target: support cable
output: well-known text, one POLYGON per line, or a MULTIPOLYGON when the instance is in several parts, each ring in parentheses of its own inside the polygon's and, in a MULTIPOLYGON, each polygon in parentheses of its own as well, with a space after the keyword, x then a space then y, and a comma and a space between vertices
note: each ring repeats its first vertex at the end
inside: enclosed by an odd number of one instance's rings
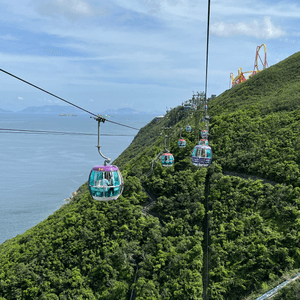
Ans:
MULTIPOLYGON (((39 134, 48 134, 67 135, 76 135, 93 136, 97 136, 97 134, 91 133, 70 132, 53 131, 41 130, 20 129, 16 129, 0 128, 0 133, 12 133, 39 134)), ((123 134, 125 135, 119 134, 103 134, 102 132, 101 136, 136 136, 134 135, 129 135, 123 134)))
MULTIPOLYGON (((0 68, 0 70, 8 75, 13 77, 23 82, 40 90, 48 94, 77 108, 94 116, 97 117, 97 115, 81 107, 54 94, 31 83, 4 70, 0 68)), ((136 130, 140 130, 137 128, 133 127, 119 123, 109 120, 106 119, 107 122, 113 123, 118 125, 136 130)))
POLYGON ((205 86, 205 104, 207 104, 207 89, 208 73, 208 62, 209 46, 209 34, 210 18, 210 0, 208 0, 208 10, 207 27, 207 39, 206 56, 206 69, 205 86))
MULTIPOLYGON (((209 209, 209 177, 207 177, 206 180, 206 283, 204 286, 204 298, 205 300, 209 300, 210 295, 209 292, 209 239, 209 213, 208 215, 209 209)), ((208 70, 208 65, 209 43, 209 38, 210 16, 210 0, 208 0, 208 7, 207 28, 207 36, 206 57, 206 65, 205 86, 205 105, 207 105, 207 92, 208 70)), ((209 121, 207 124, 207 132, 209 135, 209 121)))

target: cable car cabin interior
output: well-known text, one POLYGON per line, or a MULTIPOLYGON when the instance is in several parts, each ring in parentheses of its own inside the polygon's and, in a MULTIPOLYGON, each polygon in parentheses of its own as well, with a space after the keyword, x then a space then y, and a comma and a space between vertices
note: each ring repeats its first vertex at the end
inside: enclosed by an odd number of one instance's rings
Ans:
POLYGON ((115 200, 122 194, 124 186, 124 182, 121 173, 117 167, 113 165, 106 165, 108 166, 101 165, 97 165, 99 166, 94 166, 90 173, 89 178, 89 188, 91 196, 96 200, 103 201, 115 200))
POLYGON ((196 145, 192 153, 192 164, 196 166, 203 167, 207 167, 211 164, 212 158, 212 151, 210 146, 202 145, 196 145))
POLYGON ((187 125, 186 128, 186 132, 191 132, 192 128, 190 125, 187 125))
POLYGON ((207 145, 208 147, 208 140, 206 139, 200 139, 199 143, 197 144, 200 145, 207 145))
POLYGON ((183 139, 179 139, 178 144, 179 148, 183 148, 186 147, 186 141, 183 139))
POLYGON ((174 158, 172 154, 170 153, 164 153, 162 156, 161 161, 163 166, 167 167, 172 166, 174 162, 174 158))

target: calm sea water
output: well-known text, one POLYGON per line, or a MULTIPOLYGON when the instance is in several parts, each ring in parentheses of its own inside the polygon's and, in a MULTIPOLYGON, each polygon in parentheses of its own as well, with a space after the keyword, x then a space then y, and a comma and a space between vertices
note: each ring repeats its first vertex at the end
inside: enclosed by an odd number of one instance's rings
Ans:
MULTIPOLYGON (((65 203, 64 199, 69 198, 74 191, 87 180, 91 168, 97 164, 102 164, 104 160, 100 156, 97 150, 97 136, 59 135, 42 134, 4 133, 0 131, 0 244, 6 240, 24 232, 46 218, 65 203)), ((0 128, 21 129, 74 132, 97 133, 97 122, 86 115, 63 117, 55 115, 0 114, 0 128)), ((106 122, 101 127, 101 133, 117 135, 132 135, 130 136, 103 136, 100 140, 102 153, 114 160, 129 146, 138 131, 106 122)), ((153 119, 154 115, 127 115, 114 117, 109 120, 131 126, 141 128, 153 119)))

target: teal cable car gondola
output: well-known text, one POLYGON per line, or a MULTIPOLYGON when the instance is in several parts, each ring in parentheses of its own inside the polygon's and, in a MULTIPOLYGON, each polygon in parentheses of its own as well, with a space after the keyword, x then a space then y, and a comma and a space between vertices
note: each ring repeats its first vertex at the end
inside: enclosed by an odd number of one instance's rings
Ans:
POLYGON ((179 148, 185 148, 186 147, 186 143, 185 139, 179 139, 178 144, 179 148))
POLYGON ((208 137, 208 131, 207 130, 203 130, 202 129, 201 134, 202 139, 207 139, 208 137))
POLYGON ((168 152, 166 154, 165 152, 162 156, 161 160, 162 166, 167 167, 173 166, 174 160, 174 158, 172 154, 168 152))
POLYGON ((124 187, 124 181, 122 175, 117 166, 113 165, 106 165, 110 163, 111 159, 104 156, 101 152, 100 147, 100 122, 105 122, 105 118, 104 118, 99 115, 95 120, 98 121, 98 144, 97 146, 99 154, 105 159, 104 165, 97 165, 93 167, 89 175, 88 184, 90 194, 94 200, 103 201, 115 200, 122 194, 124 187))
POLYGON ((178 142, 178 143, 179 148, 183 148, 186 147, 186 143, 185 139, 182 138, 181 134, 182 128, 180 128, 180 138, 178 142))
MULTIPOLYGON (((166 167, 170 167, 173 166, 174 161, 174 157, 167 148, 167 144, 169 144, 168 135, 165 135, 165 150, 166 152, 162 154, 161 159, 162 166, 166 167)), ((170 129, 169 127, 168 129, 170 129)))
POLYGON ((191 132, 192 128, 190 125, 187 125, 185 130, 187 131, 185 132, 191 132))

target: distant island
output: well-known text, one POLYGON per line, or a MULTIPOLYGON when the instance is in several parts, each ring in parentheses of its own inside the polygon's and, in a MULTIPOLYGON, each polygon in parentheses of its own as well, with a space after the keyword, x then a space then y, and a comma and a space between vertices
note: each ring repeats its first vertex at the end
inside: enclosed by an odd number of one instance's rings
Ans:
POLYGON ((66 113, 63 113, 59 114, 59 116, 77 116, 77 114, 66 113))

